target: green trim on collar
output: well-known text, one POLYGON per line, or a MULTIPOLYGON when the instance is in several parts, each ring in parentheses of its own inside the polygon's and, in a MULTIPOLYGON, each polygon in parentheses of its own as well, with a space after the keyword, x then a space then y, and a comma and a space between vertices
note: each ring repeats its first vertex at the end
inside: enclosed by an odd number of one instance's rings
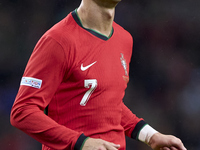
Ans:
POLYGON ((80 23, 82 28, 89 30, 90 30, 105 37, 108 39, 110 39, 113 34, 114 30, 112 26, 111 32, 109 36, 107 36, 93 29, 83 27, 83 25, 79 16, 77 12, 77 8, 76 7, 75 12, 76 14, 80 23))

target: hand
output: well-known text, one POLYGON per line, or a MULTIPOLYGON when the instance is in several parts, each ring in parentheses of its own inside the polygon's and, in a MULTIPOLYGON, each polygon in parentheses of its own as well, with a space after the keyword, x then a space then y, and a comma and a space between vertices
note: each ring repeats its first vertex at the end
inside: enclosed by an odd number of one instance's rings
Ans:
POLYGON ((120 148, 120 145, 119 145, 105 141, 101 139, 88 138, 84 144, 82 150, 116 150, 120 148))
POLYGON ((181 140, 171 135, 166 135, 159 133, 157 133, 153 135, 150 140, 149 143, 148 143, 153 150, 186 150, 186 149, 183 144, 181 140))

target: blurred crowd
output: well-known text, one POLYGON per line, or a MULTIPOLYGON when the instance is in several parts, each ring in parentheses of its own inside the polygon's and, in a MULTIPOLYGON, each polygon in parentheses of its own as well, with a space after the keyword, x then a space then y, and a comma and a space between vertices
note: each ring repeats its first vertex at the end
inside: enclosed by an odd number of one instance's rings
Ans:
MULTIPOLYGON (((132 34, 134 40, 134 44, 132 60, 130 66, 130 79, 124 100, 125 104, 139 117, 143 118, 152 126, 162 133, 175 135, 181 138, 188 150, 200 150, 200 65, 200 27, 200 1, 196 0, 186 1, 188 0, 172 0, 164 1, 156 0, 152 1, 146 0, 123 0, 117 7, 115 21, 122 26, 132 34)), ((0 146, 2 150, 32 150, 41 149, 41 145, 33 139, 10 125, 9 120, 10 111, 18 89, 21 78, 27 62, 36 43, 45 31, 62 19, 70 12, 79 6, 80 0, 9 0, 2 0, 0 3, 0 146)), ((127 149, 144 150, 149 150, 149 147, 139 142, 133 141, 127 138, 127 149)))

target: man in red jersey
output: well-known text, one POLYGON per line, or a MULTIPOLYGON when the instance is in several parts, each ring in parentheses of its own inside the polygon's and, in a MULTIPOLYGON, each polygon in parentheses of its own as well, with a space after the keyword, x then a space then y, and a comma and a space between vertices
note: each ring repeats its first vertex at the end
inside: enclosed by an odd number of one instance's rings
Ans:
POLYGON ((158 132, 146 123, 143 119, 136 117, 124 104, 122 100, 129 79, 128 75, 133 43, 131 35, 121 27, 113 21, 116 6, 121 0, 82 0, 80 7, 72 12, 65 18, 55 25, 43 35, 36 45, 27 65, 21 81, 19 90, 11 111, 11 124, 20 129, 43 144, 42 150, 81 150, 126 150, 125 139, 125 135, 143 142, 147 144, 154 150, 186 150, 180 139, 170 135, 165 135, 158 132), (47 115, 43 113, 46 107, 47 115))

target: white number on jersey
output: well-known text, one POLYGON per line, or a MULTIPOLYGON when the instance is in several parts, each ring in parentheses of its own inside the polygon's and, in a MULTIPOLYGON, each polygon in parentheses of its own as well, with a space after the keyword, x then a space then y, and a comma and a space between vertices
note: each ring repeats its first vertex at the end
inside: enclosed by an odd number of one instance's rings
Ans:
POLYGON ((84 95, 80 103, 81 106, 85 106, 87 103, 91 95, 96 88, 97 86, 97 80, 95 79, 91 79, 89 80, 84 80, 84 87, 86 88, 90 88, 84 95))

